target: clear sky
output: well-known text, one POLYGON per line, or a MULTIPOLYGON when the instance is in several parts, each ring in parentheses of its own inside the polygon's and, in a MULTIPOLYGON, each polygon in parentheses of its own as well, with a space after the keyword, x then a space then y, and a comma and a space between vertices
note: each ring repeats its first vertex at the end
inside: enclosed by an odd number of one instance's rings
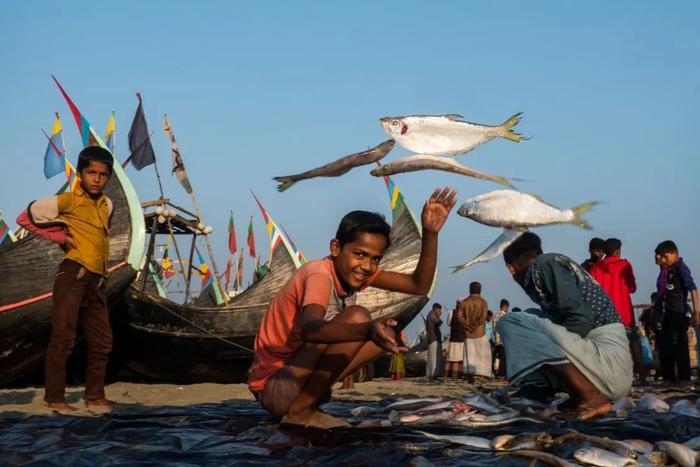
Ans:
MULTIPOLYGON (((168 196, 188 207, 189 199, 170 173, 170 151, 161 127, 163 113, 169 114, 187 169, 213 233, 220 270, 225 266, 227 212, 233 209, 241 242, 250 215, 255 215, 258 245, 268 242, 248 188, 254 188, 276 221, 283 224, 309 258, 322 257, 342 215, 355 208, 390 212, 383 182, 368 175, 369 168, 359 168, 340 178, 303 181, 280 195, 271 177, 303 171, 386 140, 377 119, 390 115, 457 113, 474 122, 498 124, 519 110, 526 114, 518 130, 534 138, 519 145, 499 139, 459 158, 462 163, 479 170, 531 180, 518 186, 564 208, 595 199, 604 202, 587 216, 595 230, 591 233, 570 225, 538 228, 546 251, 558 251, 583 261, 590 236, 617 237, 623 240, 623 255, 632 261, 640 288, 633 301, 645 303, 656 282, 653 249, 660 240, 673 239, 700 280, 698 195, 700 104, 700 5, 696 2, 464 2, 460 1, 246 2, 125 1, 114 3, 94 2, 0 1, 0 162, 0 209, 11 222, 30 200, 53 193, 61 183, 59 177, 46 181, 41 170, 46 142, 40 130, 50 131, 56 109, 62 114, 68 152, 73 162, 80 148, 75 126, 49 75, 56 74, 95 128, 103 134, 111 109, 117 114, 117 158, 128 155, 127 132, 136 107, 135 90, 142 94, 168 196)), ((485 296, 494 310, 502 296, 521 308, 532 305, 508 275, 500 259, 453 275, 447 267, 475 256, 499 234, 497 230, 454 215, 449 219, 440 238, 439 283, 433 299, 451 306, 472 280, 482 281, 485 296)), ((416 213, 435 186, 450 185, 459 189, 459 200, 500 188, 494 184, 439 172, 398 175, 394 178, 416 213)), ((127 169, 142 200, 158 197, 153 169, 127 169)), ((385 160, 408 154, 398 146, 385 160)))

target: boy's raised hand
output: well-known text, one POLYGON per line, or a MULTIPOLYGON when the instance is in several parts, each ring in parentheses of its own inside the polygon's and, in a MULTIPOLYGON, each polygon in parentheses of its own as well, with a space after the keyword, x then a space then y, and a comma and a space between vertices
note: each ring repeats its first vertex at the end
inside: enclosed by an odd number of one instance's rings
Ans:
POLYGON ((437 188, 426 202, 423 208, 421 219, 423 229, 429 232, 438 233, 444 224, 450 212, 455 205, 457 200, 457 191, 449 187, 437 188))
POLYGON ((389 328, 395 327, 397 324, 396 320, 392 319, 386 320, 376 320, 372 322, 371 333, 371 338, 374 343, 386 351, 394 353, 404 353, 408 351, 408 349, 405 345, 400 337, 396 337, 397 333, 389 328))

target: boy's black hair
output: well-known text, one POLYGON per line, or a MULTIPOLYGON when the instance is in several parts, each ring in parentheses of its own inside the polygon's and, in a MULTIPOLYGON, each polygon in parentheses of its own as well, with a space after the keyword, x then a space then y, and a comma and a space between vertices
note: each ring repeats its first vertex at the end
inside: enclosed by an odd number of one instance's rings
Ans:
POLYGON ((509 306, 509 301, 506 299, 501 299, 500 303, 500 307, 507 306, 509 306))
POLYGON ((469 293, 472 294, 480 294, 481 292, 481 284, 478 282, 474 281, 469 284, 469 293))
POLYGON ((652 292, 650 297, 652 301, 656 300, 656 299, 658 295, 659 294, 655 291, 656 292, 652 292))
POLYGON ((81 151, 78 156, 77 169, 78 172, 89 166, 90 162, 93 161, 103 163, 107 165, 111 176, 113 172, 113 167, 114 159, 111 153, 106 149, 99 146, 88 146, 81 151))
POLYGON ((346 244, 355 241, 358 234, 364 233, 379 234, 385 236, 387 244, 386 247, 388 249, 391 241, 390 236, 391 226, 387 223, 382 215, 366 211, 357 210, 347 213, 341 220, 335 237, 341 248, 346 244))
POLYGON ((487 317, 491 317, 493 316, 493 312, 491 310, 487 310, 487 317))
POLYGON ((440 303, 435 302, 434 304, 433 302, 432 309, 434 309, 438 308, 442 309, 442 307, 440 303))
POLYGON ((527 256, 527 259, 534 258, 542 254, 541 240, 539 236, 531 232, 526 232, 522 235, 503 251, 504 262, 511 264, 521 257, 527 256))
POLYGON ((663 254, 675 252, 677 253, 678 249, 675 243, 669 239, 658 244, 655 250, 655 254, 663 254))
POLYGON ((605 242, 605 251, 607 256, 611 256, 615 251, 621 249, 622 245, 622 243, 619 239, 615 238, 608 238, 605 242))
POLYGON ((606 241, 601 238, 597 237, 595 237, 590 240, 589 245, 589 250, 605 250, 606 248, 606 241))
POLYGON ((520 312, 522 311, 520 307, 513 307, 512 310, 512 312, 520 312))

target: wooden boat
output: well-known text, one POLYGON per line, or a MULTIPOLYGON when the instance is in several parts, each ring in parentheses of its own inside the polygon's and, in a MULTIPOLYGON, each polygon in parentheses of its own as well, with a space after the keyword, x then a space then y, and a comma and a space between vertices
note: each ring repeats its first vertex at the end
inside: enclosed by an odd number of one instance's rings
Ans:
MULTIPOLYGON (((0 245, 0 276, 3 282, 0 288, 0 387, 9 385, 39 371, 42 365, 50 334, 52 303, 52 292, 55 275, 64 253, 57 245, 32 234, 11 243, 0 245)), ((114 205, 110 238, 109 278, 106 284, 109 304, 120 302, 125 291, 134 279, 143 259, 145 227, 140 202, 131 183, 120 165, 115 162, 113 175, 106 187, 105 192, 114 205)), ((97 134, 89 127, 90 138, 106 147, 97 134)))
MULTIPOLYGON (((263 316, 271 300, 280 288, 289 280, 300 263, 300 254, 291 242, 266 214, 261 205, 266 222, 272 222, 271 234, 272 258, 269 264, 270 272, 239 295, 233 297, 227 305, 215 306, 200 306, 195 303, 177 304, 147 289, 143 291, 135 284, 126 295, 127 313, 119 318, 118 331, 121 335, 120 340, 126 344, 123 357, 128 369, 151 380, 185 383, 208 382, 228 383, 244 381, 253 356, 253 343, 263 316)), ((380 267, 391 271, 412 272, 417 263, 421 247, 420 228, 403 197, 391 180, 386 180, 392 202, 392 243, 380 267)), ((428 301, 429 296, 412 296, 369 288, 358 295, 358 303, 372 310, 375 318, 393 317, 399 321, 401 327, 407 325, 428 301)))

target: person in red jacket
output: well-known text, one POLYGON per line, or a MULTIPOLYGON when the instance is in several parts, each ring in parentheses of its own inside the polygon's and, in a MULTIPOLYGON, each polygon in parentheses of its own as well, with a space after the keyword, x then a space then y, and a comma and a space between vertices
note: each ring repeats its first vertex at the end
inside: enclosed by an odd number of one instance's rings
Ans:
POLYGON ((646 382, 648 372, 643 362, 640 338, 635 320, 630 294, 636 293, 636 283, 632 265, 628 260, 621 258, 621 252, 622 242, 615 238, 610 238, 605 241, 605 258, 598 262, 591 265, 590 273, 606 292, 611 299, 626 329, 630 344, 630 348, 635 368, 641 383, 646 382))

